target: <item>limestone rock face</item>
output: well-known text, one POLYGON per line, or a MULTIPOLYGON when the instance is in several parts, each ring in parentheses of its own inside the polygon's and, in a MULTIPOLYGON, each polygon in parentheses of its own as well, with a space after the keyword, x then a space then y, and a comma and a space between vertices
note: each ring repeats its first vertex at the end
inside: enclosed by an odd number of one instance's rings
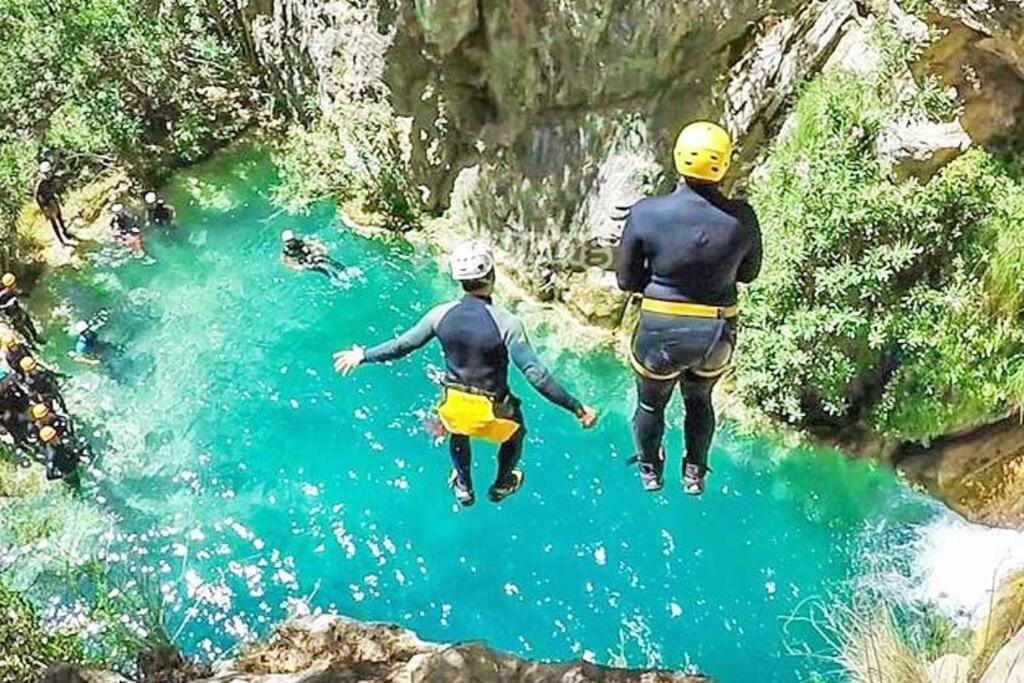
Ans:
POLYGON ((959 122, 937 123, 926 121, 889 121, 879 136, 876 150, 880 161, 893 169, 896 177, 903 178, 911 175, 925 180, 970 147, 972 140, 959 122))
POLYGON ((217 674, 201 683, 347 683, 351 681, 390 681, 405 683, 444 681, 448 683, 505 682, 542 683, 564 682, 651 683, 697 683, 705 679, 664 671, 636 671, 609 669, 581 662, 568 664, 538 664, 497 652, 481 644, 443 645, 423 642, 412 632, 393 626, 368 624, 333 616, 315 616, 291 622, 280 629, 266 645, 260 646, 228 664, 217 674))
POLYGON ((1024 426, 1015 414, 999 422, 935 441, 928 448, 908 447, 894 457, 898 468, 970 520, 991 525, 1021 527, 1024 523, 1024 426))
POLYGON ((1024 683, 1024 629, 1002 648, 978 683, 1024 683))
POLYGON ((970 661, 966 656, 954 654, 947 654, 937 659, 928 666, 928 683, 969 683, 970 661))

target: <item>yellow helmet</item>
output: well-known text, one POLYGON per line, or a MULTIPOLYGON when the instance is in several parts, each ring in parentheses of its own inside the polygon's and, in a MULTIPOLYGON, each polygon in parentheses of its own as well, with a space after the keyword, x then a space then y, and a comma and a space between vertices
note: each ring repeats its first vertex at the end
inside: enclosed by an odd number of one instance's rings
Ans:
POLYGON ((0 278, 0 283, 5 287, 13 287, 17 281, 16 276, 12 273, 8 272, 3 274, 2 278, 0 278))
POLYGON ((684 127, 677 138, 674 150, 675 165, 678 173, 683 176, 714 182, 719 182, 725 175, 729 167, 732 153, 732 142, 729 133, 722 127, 712 122, 700 121, 684 127))
POLYGON ((37 366, 37 362, 34 358, 30 356, 26 356, 20 360, 19 364, 21 369, 26 372, 35 370, 37 366))
POLYGON ((36 420, 40 420, 46 417, 49 413, 48 407, 44 404, 33 404, 30 410, 32 417, 36 420))
POLYGON ((52 427, 47 425, 43 427, 39 430, 39 437, 44 443, 48 443, 52 441, 56 438, 57 434, 56 430, 52 427))
POLYGON ((0 345, 7 347, 15 345, 17 343, 17 339, 13 331, 8 328, 2 328, 0 331, 0 345))

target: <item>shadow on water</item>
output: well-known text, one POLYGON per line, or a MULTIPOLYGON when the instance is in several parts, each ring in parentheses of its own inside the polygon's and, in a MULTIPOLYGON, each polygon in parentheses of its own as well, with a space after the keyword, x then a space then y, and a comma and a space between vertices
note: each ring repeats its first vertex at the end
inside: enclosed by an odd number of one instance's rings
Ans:
MULTIPOLYGON (((715 472, 703 500, 684 499, 678 488, 679 424, 668 430, 673 462, 665 494, 645 497, 630 467, 631 376, 609 352, 579 354, 538 339, 544 358, 604 417, 594 433, 581 433, 570 416, 546 404, 516 377, 528 422, 525 489, 506 503, 458 510, 444 484, 448 467, 445 449, 434 447, 422 423, 437 395, 426 370, 442 360, 436 347, 385 367, 365 367, 346 380, 332 373, 331 352, 354 343, 386 339, 456 291, 430 260, 413 248, 363 240, 339 228, 332 205, 319 205, 307 215, 282 214, 267 198, 275 176, 265 153, 251 151, 217 159, 177 179, 164 193, 180 214, 176 230, 148 238, 154 264, 132 261, 55 275, 45 296, 74 317, 109 311, 103 337, 121 350, 101 368, 64 367, 75 374, 69 392, 74 409, 105 429, 101 466, 90 485, 120 519, 117 544, 132 569, 157 579, 182 645, 190 652, 215 655, 296 611, 330 608, 358 618, 394 621, 437 640, 485 639, 497 647, 545 660, 589 657, 604 663, 680 667, 691 664, 721 680, 793 681, 805 677, 819 664, 787 655, 779 623, 814 595, 848 592, 862 569, 864 548, 892 555, 911 529, 944 513, 902 488, 886 470, 813 449, 784 453, 767 441, 720 430, 713 455, 715 472), (279 233, 286 227, 318 235, 341 261, 358 267, 345 286, 284 269, 278 261, 279 233)), ((482 490, 494 472, 493 448, 476 451, 475 478, 482 490)), ((62 356, 67 338, 54 329, 51 356, 62 356)))

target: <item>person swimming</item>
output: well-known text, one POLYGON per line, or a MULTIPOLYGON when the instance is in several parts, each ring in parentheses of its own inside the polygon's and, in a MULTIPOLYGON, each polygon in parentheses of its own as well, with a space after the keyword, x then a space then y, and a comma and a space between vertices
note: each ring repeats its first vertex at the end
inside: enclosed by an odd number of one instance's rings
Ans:
POLYGON ((291 229, 286 229, 281 233, 282 247, 281 260, 288 267, 297 270, 307 270, 322 274, 332 279, 340 279, 344 277, 345 265, 326 255, 326 248, 314 238, 309 237, 299 238, 291 229))
POLYGON ((89 365, 99 365, 101 361, 96 354, 98 343, 98 335, 93 325, 85 320, 79 320, 71 327, 71 333, 75 340, 74 348, 67 355, 77 362, 89 365))

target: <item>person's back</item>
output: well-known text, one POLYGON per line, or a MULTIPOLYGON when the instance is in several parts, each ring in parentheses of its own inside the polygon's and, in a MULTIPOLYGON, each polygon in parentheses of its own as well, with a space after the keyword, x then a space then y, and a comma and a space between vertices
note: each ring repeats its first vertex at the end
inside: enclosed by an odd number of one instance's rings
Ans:
POLYGON ((442 346, 446 363, 448 379, 462 385, 490 393, 500 399, 508 393, 507 377, 508 363, 508 353, 501 333, 489 309, 489 300, 468 294, 461 300, 448 305, 434 329, 442 346))
POLYGON ((623 289, 643 292, 645 296, 657 300, 694 302, 708 305, 731 306, 737 301, 736 283, 750 281, 753 260, 760 261, 757 228, 753 213, 745 203, 728 200, 714 187, 681 183, 673 193, 640 201, 630 210, 628 227, 623 239, 623 259, 630 267, 620 273, 620 285, 623 289))

